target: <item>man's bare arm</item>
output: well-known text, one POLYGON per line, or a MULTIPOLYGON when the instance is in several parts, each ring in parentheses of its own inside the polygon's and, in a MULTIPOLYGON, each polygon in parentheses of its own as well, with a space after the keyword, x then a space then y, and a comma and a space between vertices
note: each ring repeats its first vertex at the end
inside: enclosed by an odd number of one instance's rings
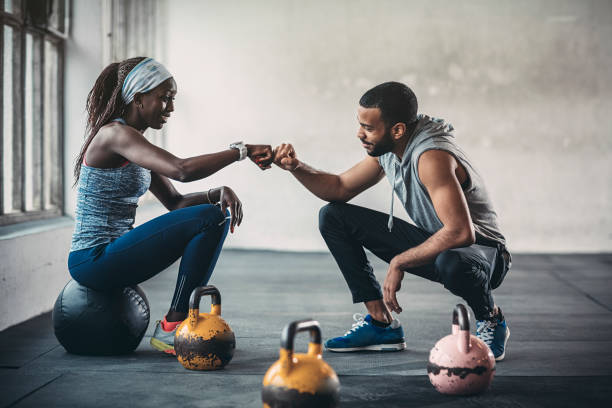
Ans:
POLYGON ((451 248, 469 246, 475 242, 475 233, 465 197, 455 171, 459 165, 454 157, 446 152, 438 150, 431 150, 422 154, 419 160, 418 167, 419 178, 429 193, 437 215, 444 226, 421 244, 397 255, 391 260, 388 273, 383 286, 383 293, 385 302, 392 311, 401 312, 395 293, 400 289, 400 283, 403 278, 404 270, 433 262, 440 253, 451 248))
POLYGON ((291 172, 296 179, 312 193, 323 200, 331 202, 335 201, 346 202, 381 180, 384 175, 383 171, 376 158, 367 157, 348 170, 339 175, 329 173, 315 169, 298 159, 293 146, 289 144, 283 144, 275 149, 274 160, 278 166, 291 172))
POLYGON ((440 150, 430 150, 421 155, 418 165, 418 170, 421 181, 425 186, 431 198, 435 211, 444 226, 420 245, 410 249, 398 255, 398 265, 402 270, 432 262, 441 252, 452 248, 468 246, 474 243, 475 233, 466 200, 460 184, 455 174, 455 170, 458 164, 455 158, 448 153, 440 150))

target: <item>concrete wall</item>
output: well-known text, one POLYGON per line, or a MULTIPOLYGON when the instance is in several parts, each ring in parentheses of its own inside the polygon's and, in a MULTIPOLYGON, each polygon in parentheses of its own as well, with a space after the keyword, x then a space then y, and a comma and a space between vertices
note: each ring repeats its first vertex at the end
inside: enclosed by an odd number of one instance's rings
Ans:
MULTIPOLYGON (((455 126, 457 138, 485 177, 511 248, 516 251, 559 251, 584 252, 612 250, 611 160, 612 124, 607 118, 612 110, 612 1, 572 1, 566 0, 495 2, 485 1, 311 1, 265 0, 255 1, 173 1, 168 3, 167 64, 178 81, 177 109, 167 128, 169 149, 181 156, 224 149, 233 140, 264 143, 294 142, 299 156, 314 166, 331 171, 343 171, 365 155, 355 138, 357 100, 366 89, 383 81, 398 80, 412 86, 420 100, 420 112, 448 119, 455 126)), ((325 249, 317 230, 317 210, 323 203, 304 190, 289 174, 276 169, 263 173, 246 161, 225 169, 206 180, 179 186, 182 191, 196 191, 222 184, 232 185, 244 202, 245 222, 227 242, 227 246, 303 250, 325 249)), ((353 202, 387 211, 390 189, 384 181, 353 202)))

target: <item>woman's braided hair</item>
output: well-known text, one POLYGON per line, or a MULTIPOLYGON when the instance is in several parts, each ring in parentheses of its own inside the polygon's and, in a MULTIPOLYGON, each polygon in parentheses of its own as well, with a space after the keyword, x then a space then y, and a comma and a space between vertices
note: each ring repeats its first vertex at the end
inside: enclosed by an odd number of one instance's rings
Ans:
POLYGON ((127 107, 124 102, 121 96, 121 92, 125 78, 132 69, 139 63, 145 59, 145 57, 135 57, 119 62, 112 63, 105 68, 97 79, 87 98, 86 109, 88 116, 85 141, 75 162, 74 170, 75 186, 78 182, 82 163, 87 149, 100 128, 108 123, 113 119, 124 116, 127 107))

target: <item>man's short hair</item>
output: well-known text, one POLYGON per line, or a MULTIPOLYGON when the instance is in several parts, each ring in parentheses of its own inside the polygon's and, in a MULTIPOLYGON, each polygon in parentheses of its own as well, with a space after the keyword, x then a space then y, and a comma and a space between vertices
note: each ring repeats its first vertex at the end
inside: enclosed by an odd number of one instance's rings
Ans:
POLYGON ((382 119, 387 129, 400 122, 405 123, 406 127, 416 121, 418 106, 417 99, 413 91, 407 86, 398 82, 385 82, 365 92, 358 102, 363 108, 380 108, 382 119))

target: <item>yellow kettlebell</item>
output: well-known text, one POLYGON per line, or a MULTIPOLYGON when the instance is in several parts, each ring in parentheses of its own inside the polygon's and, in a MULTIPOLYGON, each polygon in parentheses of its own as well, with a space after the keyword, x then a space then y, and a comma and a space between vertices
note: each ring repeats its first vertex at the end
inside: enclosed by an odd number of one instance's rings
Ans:
POLYGON ((221 317, 221 297, 218 289, 213 285, 201 287, 196 287, 192 293, 190 299, 188 318, 179 325, 175 334, 174 347, 178 360, 185 368, 193 370, 214 370, 223 368, 232 359, 235 348, 235 336, 229 325, 221 317), (204 295, 211 295, 212 304, 210 313, 199 313, 200 298, 204 295))
POLYGON ((321 330, 318 322, 313 320, 304 320, 290 323, 283 329, 281 340, 280 358, 268 370, 263 379, 262 399, 264 408, 287 407, 315 407, 319 408, 336 407, 339 402, 340 383, 335 372, 322 358, 321 330), (310 341, 307 354, 293 353, 295 335, 301 331, 310 331, 310 341))

